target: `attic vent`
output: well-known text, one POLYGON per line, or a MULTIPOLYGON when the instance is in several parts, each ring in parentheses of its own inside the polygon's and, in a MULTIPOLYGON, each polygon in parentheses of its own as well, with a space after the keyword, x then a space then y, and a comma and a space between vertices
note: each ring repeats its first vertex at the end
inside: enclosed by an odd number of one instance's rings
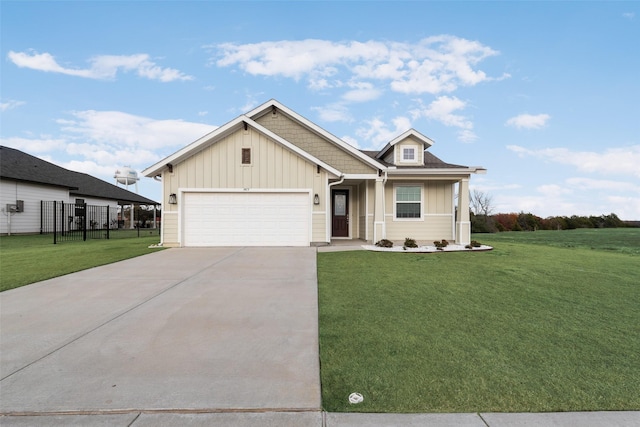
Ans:
POLYGON ((251 149, 249 148, 242 148, 242 153, 241 151, 242 157, 242 164, 245 165, 250 165, 251 163, 251 149))

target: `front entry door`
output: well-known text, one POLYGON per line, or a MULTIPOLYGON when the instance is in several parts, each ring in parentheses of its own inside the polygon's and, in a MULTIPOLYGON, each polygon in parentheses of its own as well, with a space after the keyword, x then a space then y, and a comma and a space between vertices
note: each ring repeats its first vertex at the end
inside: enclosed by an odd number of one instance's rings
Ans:
POLYGON ((348 190, 332 190, 332 237, 349 237, 349 233, 348 190))

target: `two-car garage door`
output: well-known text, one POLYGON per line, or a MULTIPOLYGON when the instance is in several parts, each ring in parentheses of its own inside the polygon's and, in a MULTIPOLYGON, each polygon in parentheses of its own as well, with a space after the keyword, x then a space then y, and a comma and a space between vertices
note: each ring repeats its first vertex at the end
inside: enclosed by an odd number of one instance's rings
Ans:
POLYGON ((182 199, 183 207, 183 246, 308 246, 310 242, 310 197, 308 192, 185 192, 182 199))

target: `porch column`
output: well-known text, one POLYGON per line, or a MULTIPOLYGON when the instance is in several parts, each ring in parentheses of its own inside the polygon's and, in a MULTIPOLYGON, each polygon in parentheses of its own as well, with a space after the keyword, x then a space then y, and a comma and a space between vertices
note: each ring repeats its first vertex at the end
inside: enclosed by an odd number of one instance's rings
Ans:
POLYGON ((381 239, 385 238, 386 234, 384 210, 384 179, 381 177, 377 177, 375 184, 375 193, 374 216, 373 244, 381 239))
POLYGON ((464 178, 458 182, 458 203, 456 229, 456 243, 462 245, 466 245, 470 243, 471 226, 469 214, 469 178, 464 178))

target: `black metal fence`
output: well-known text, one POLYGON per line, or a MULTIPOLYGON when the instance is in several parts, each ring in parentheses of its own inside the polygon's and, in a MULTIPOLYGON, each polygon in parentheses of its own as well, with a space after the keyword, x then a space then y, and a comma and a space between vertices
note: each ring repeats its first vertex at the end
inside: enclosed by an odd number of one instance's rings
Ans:
POLYGON ((117 213, 117 207, 88 205, 81 203, 67 203, 55 201, 41 201, 40 234, 53 234, 54 243, 65 241, 95 239, 109 239, 110 231, 118 228, 117 213))

